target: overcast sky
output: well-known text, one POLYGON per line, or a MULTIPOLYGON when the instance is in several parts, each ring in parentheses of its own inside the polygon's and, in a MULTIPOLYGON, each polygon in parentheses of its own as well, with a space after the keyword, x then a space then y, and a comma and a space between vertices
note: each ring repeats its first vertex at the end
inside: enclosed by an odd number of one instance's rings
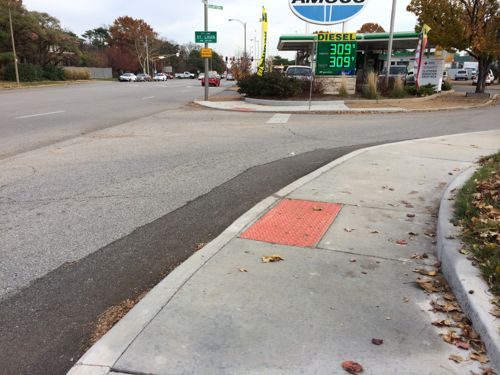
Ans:
MULTIPOLYGON (((143 19, 153 27, 161 36, 181 44, 194 41, 194 30, 203 30, 203 8, 201 0, 165 0, 161 1, 155 0, 129 1, 119 0, 24 0, 25 6, 30 10, 46 12, 58 18, 64 27, 80 35, 87 30, 112 23, 117 17, 125 15, 143 19)), ((277 45, 280 35, 305 32, 305 23, 297 18, 289 9, 288 0, 210 0, 210 3, 225 6, 223 11, 209 10, 209 30, 218 32, 218 43, 212 47, 225 56, 232 56, 243 50, 243 28, 238 22, 228 22, 228 18, 236 18, 247 23, 248 52, 252 54, 256 46, 252 39, 261 40, 259 19, 262 5, 267 8, 269 21, 269 51, 272 56, 278 54, 277 45)), ((356 31, 364 22, 377 22, 389 31, 392 0, 367 0, 367 5, 359 15, 348 22, 347 31, 356 31)), ((410 0, 399 0, 397 4, 396 31, 413 31, 416 22, 414 15, 405 11, 410 0)), ((311 26, 310 30, 341 30, 337 27, 311 26)))

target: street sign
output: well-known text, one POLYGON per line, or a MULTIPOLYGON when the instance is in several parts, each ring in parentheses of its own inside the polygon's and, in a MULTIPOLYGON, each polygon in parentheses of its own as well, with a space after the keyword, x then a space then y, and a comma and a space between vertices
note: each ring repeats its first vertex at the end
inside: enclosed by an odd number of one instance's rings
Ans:
POLYGON ((356 75, 356 62, 357 50, 356 33, 319 33, 318 35, 316 75, 321 76, 356 75))
POLYGON ((207 31, 196 31, 195 34, 195 42, 198 43, 217 43, 217 32, 207 31))
POLYGON ((216 5, 210 4, 208 4, 208 8, 213 9, 219 10, 223 10, 223 6, 216 5))
POLYGON ((339 1, 335 0, 318 1, 300 0, 289 0, 289 5, 293 13, 298 17, 307 22, 322 25, 330 25, 344 22, 352 18, 362 11, 368 1, 369 0, 343 0, 339 1))
POLYGON ((212 49, 208 48, 202 48, 200 51, 200 56, 203 58, 212 58, 212 49))

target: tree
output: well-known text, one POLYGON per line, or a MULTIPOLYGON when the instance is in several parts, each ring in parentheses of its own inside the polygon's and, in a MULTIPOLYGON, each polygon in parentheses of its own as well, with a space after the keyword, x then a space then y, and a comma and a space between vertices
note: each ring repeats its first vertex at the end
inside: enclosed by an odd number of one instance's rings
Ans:
POLYGON ((98 27, 98 28, 87 30, 82 36, 87 42, 89 44, 98 48, 103 48, 107 46, 110 35, 108 29, 103 27, 98 27))
POLYGON ((13 24, 18 57, 21 62, 25 62, 40 65, 44 67, 51 64, 59 64, 67 55, 79 53, 78 47, 79 43, 78 39, 68 31, 62 28, 58 19, 53 17, 46 13, 34 12, 30 12, 23 6, 22 1, 6 0, 0 0, 0 30, 6 30, 8 34, 8 38, 0 38, 0 53, 11 52, 12 48, 10 44, 10 30, 8 26, 8 8, 10 7, 12 12, 13 24))
POLYGON ((295 63, 295 61, 284 58, 278 55, 279 56, 276 56, 272 57, 274 67, 275 66, 281 66, 281 65, 286 67, 287 66, 294 65, 295 63))
POLYGON ((361 28, 356 32, 361 33, 384 33, 385 31, 383 27, 377 23, 366 23, 361 26, 361 28))
POLYGON ((111 46, 129 50, 135 55, 143 71, 146 72, 148 53, 153 54, 152 48, 153 44, 157 38, 157 34, 150 25, 141 19, 134 19, 127 16, 117 18, 109 29, 110 38, 108 39, 111 46))
POLYGON ((445 48, 465 51, 478 60, 479 65, 478 82, 476 89, 476 93, 483 93, 485 89, 486 76, 494 60, 500 58, 499 35, 500 22, 499 5, 498 0, 412 0, 406 9, 418 16, 418 26, 415 30, 419 31, 424 23, 432 28, 429 37, 431 41, 445 48))

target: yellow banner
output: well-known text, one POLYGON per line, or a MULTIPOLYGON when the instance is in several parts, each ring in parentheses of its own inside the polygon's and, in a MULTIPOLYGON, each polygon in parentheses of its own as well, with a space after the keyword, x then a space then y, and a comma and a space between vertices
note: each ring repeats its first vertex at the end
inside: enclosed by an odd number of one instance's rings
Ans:
POLYGON ((267 13, 265 7, 263 7, 262 10, 262 51, 261 56, 257 69, 257 75, 259 76, 263 76, 265 69, 266 56, 267 48, 267 42, 268 24, 268 20, 267 13))
POLYGON ((352 41, 356 41, 357 34, 355 33, 335 33, 321 32, 319 33, 318 34, 318 42, 337 42, 346 41, 350 42, 352 41))

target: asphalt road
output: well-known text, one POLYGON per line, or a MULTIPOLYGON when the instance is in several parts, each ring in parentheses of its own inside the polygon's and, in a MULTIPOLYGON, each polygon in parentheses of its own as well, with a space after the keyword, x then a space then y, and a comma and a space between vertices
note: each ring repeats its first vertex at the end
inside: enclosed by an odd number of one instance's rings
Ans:
MULTIPOLYGON (((184 103, 179 94, 176 104, 170 102, 151 109, 152 115, 134 120, 134 111, 129 112, 128 123, 111 127, 92 118, 93 126, 102 130, 91 132, 92 127, 85 127, 85 110, 81 109, 75 117, 80 125, 73 124, 68 114, 68 127, 85 135, 67 137, 63 142, 47 136, 43 148, 36 148, 37 124, 30 125, 30 147, 24 146, 25 130, 22 126, 6 127, 2 121, 1 129, 10 129, 11 156, 0 160, 0 237, 2 255, 0 263, 0 364, 5 374, 64 374, 85 350, 97 316, 107 308, 147 290, 196 250, 197 243, 208 242, 251 206, 289 183, 350 151, 370 144, 499 128, 500 110, 496 107, 470 111, 382 115, 343 115, 339 116, 295 115, 281 124, 268 124, 271 114, 245 114, 204 110, 184 103)), ((112 85, 120 90, 142 90, 134 99, 125 97, 123 107, 139 100, 143 89, 112 85)), ((49 120, 40 125, 50 132, 58 132, 59 127, 49 120)), ((180 82, 172 95, 186 89, 187 82, 180 82)), ((37 96, 41 98, 54 89, 39 89, 37 96)), ((88 91, 88 85, 61 89, 88 91)), ((19 91, 0 94, 4 97, 24 95, 19 91)), ((101 115, 106 112, 106 103, 99 103, 101 115)), ((192 98, 202 93, 193 88, 192 98)))
MULTIPOLYGON (((21 152, 30 150, 92 131, 127 122, 180 106, 191 100, 203 97, 203 91, 198 80, 170 80, 166 82, 135 83, 105 82, 96 82, 73 85, 17 90, 0 90, 0 159, 21 152)), ((221 92, 223 88, 210 88, 211 94, 221 92)), ((225 80, 222 85, 229 85, 225 80)))

